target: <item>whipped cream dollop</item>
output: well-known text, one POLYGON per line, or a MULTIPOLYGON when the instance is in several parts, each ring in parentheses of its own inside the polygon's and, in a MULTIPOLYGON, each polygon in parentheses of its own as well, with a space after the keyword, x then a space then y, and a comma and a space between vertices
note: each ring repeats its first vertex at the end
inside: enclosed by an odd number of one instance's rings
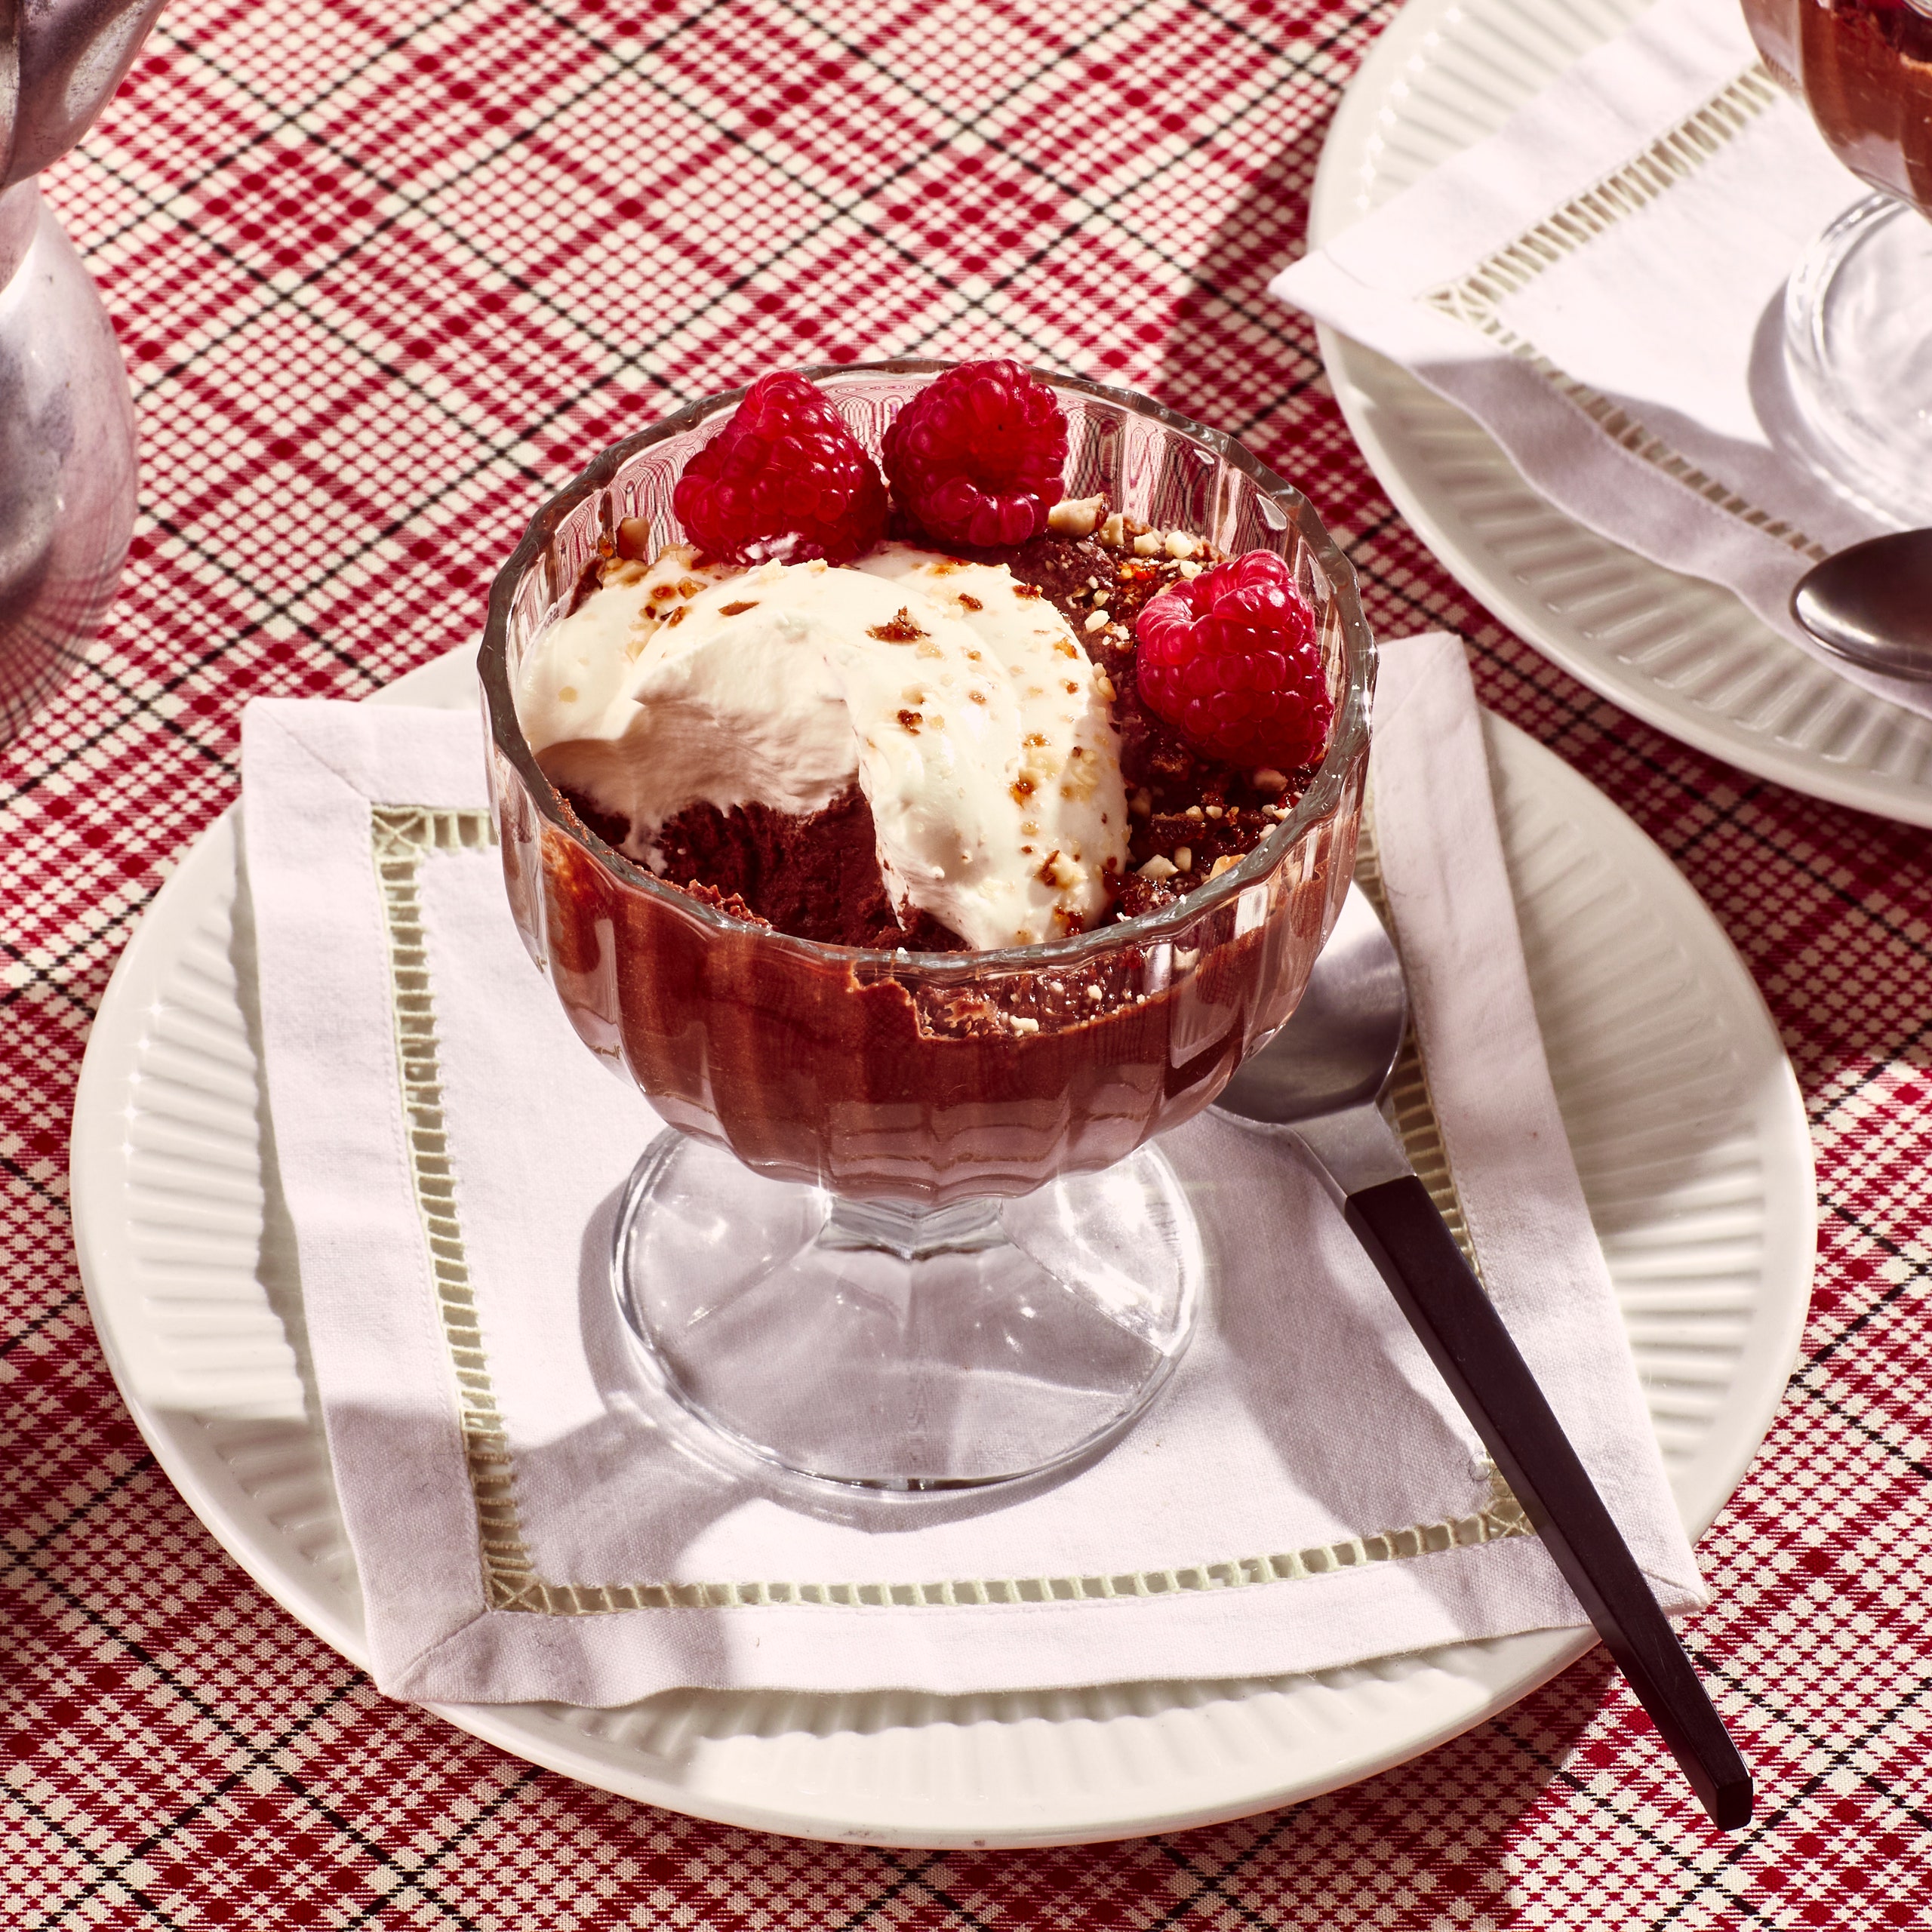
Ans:
POLYGON ((700 802, 724 810, 755 801, 800 816, 821 811, 856 780, 872 808, 881 872, 895 906, 922 909, 977 949, 1032 943, 1084 928, 1106 909, 1107 872, 1125 863, 1128 824, 1117 737, 1094 666, 1054 605, 1006 569, 891 543, 850 567, 813 563, 700 567, 690 549, 673 546, 651 564, 610 566, 600 586, 539 638, 522 669, 518 711, 527 739, 551 779, 629 821, 629 855, 661 871, 655 836, 668 819, 700 802))

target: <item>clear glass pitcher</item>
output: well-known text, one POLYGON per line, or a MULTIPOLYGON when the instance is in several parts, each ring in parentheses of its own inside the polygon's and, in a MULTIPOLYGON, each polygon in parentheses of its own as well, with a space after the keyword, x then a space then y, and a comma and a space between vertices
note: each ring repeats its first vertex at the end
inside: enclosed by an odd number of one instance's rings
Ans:
POLYGON ((41 201, 34 177, 81 137, 125 73, 161 6, 157 0, 7 0, 0 5, 0 742, 13 737, 85 649, 115 590, 132 528, 137 480, 134 421, 126 374, 110 325, 73 246, 41 201))

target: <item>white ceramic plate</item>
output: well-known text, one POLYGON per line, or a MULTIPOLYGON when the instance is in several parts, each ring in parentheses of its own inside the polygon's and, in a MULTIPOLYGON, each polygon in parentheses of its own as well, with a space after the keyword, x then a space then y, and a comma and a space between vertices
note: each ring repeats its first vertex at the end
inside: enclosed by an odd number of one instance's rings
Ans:
MULTIPOLYGON (((1768 1423, 1795 1355, 1807 1298, 1814 1236, 1810 1142, 1795 1080, 1749 976, 1689 886, 1626 817, 1556 758, 1510 727, 1491 721, 1491 751, 1533 984, 1561 1104, 1684 1519, 1701 1530, 1733 1490, 1768 1423)), ((1103 1839, 1235 1817, 1315 1795, 1408 1758, 1506 1707, 1588 1647, 1579 1633, 1552 1633, 1459 1647, 1307 1678, 1146 1684, 972 1698, 675 1692, 616 1711, 547 1706, 445 1707, 440 1715, 513 1753, 608 1789, 697 1815, 792 1834, 921 1846, 1039 1844, 1103 1839)), ((224 1548, 281 1604, 351 1660, 365 1660, 359 1591, 338 1512, 305 1348, 300 1293, 246 1013, 254 977, 232 814, 210 829, 161 892, 121 960, 93 1029, 76 1103, 72 1162, 76 1241, 94 1321, 125 1398, 162 1466, 224 1548)), ((469 658, 457 653, 402 680, 377 701, 464 705, 475 701, 469 658)))
MULTIPOLYGON (((1449 571, 1502 621, 1589 687, 1666 733, 1752 773, 1814 795, 1917 824, 1932 825, 1932 721, 1875 698, 1813 660, 1762 623, 1726 589, 1672 573, 1586 530, 1536 494, 1494 441, 1465 414, 1383 358, 1325 328, 1319 334, 1326 368, 1349 426, 1391 500, 1449 571)), ((1371 50, 1351 83, 1326 141, 1311 201, 1310 244, 1318 246, 1502 123, 1586 51, 1625 29, 1652 0, 1410 0, 1371 50)))

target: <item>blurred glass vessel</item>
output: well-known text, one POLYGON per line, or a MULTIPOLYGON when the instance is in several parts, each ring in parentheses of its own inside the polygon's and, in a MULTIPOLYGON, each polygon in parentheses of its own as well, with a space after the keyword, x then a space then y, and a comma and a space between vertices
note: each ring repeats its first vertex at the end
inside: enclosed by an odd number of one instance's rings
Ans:
MULTIPOLYGON (((1150 1398, 1186 1345, 1202 1266, 1187 1202, 1149 1137, 1198 1113, 1293 1009, 1349 883, 1366 764, 1374 653, 1348 565, 1302 497, 1234 443, 1129 392, 1048 376, 1069 418, 1069 494, 1107 493, 1114 506, 1237 552, 1266 546, 1287 556, 1315 610, 1337 715, 1324 762, 1291 815, 1240 863, 1167 910, 1048 944, 980 952, 918 955, 824 946, 734 921, 657 880, 567 814, 526 744, 514 704, 521 663, 623 519, 648 518, 654 546, 682 537, 670 507, 676 477, 743 394, 708 398, 609 449, 539 515, 494 586, 481 666, 502 857, 515 921, 586 1044, 641 1088, 673 1128, 638 1163, 619 1216, 616 1290, 663 1384, 683 1406, 764 1459, 802 1473, 886 1488, 931 1488, 1010 1479, 1054 1466, 1108 1438, 1150 1398), (1082 990, 1076 1019, 1010 1024, 1001 1017, 1038 976, 1082 990)), ((808 370, 875 454, 897 410, 947 365, 913 361, 808 370)))
POLYGON ((65 672, 78 662, 116 588, 132 526, 137 480, 134 420, 125 371, 112 328, 75 250, 41 202, 33 177, 74 145, 115 90, 159 11, 162 0, 8 0, 0 5, 0 742, 14 735, 65 672))
POLYGON ((1787 284, 1784 323, 1786 368, 1815 468, 1861 505, 1902 527, 1932 522, 1932 0, 1744 0, 1744 14, 1761 54, 1774 76, 1804 100, 1826 141, 1847 168, 1877 191, 1835 220, 1808 251, 1787 284))

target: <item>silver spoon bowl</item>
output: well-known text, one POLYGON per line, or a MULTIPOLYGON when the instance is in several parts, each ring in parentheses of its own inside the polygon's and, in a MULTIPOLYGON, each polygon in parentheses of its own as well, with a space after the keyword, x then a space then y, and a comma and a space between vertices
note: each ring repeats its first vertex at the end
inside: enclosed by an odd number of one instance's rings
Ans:
POLYGON ((1816 565, 1800 580, 1790 600, 1792 614, 1805 631, 1827 651, 1864 669, 1897 678, 1932 681, 1932 529, 1890 533, 1850 546, 1816 565))

